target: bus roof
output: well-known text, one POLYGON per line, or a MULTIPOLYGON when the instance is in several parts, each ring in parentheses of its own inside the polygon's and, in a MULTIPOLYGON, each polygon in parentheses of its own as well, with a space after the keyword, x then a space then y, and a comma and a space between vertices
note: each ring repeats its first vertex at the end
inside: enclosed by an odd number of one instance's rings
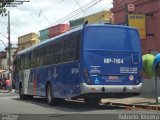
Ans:
POLYGON ((43 47, 41 46, 46 45, 52 43, 52 42, 57 40, 57 39, 68 35, 72 33, 80 32, 81 30, 86 28, 89 27, 101 27, 102 25, 102 27, 106 26, 107 27, 117 28, 128 29, 132 29, 136 30, 136 28, 127 26, 118 25, 104 24, 88 24, 90 25, 81 26, 72 30, 68 31, 53 38, 51 38, 45 41, 40 43, 28 48, 18 52, 17 55, 20 55, 28 52, 37 48, 37 49, 43 47))
POLYGON ((21 51, 20 51, 16 54, 18 55, 29 52, 29 51, 34 49, 39 48, 44 45, 51 43, 59 38, 63 37, 64 36, 69 35, 69 34, 77 32, 82 30, 82 27, 77 27, 79 28, 76 28, 72 30, 68 31, 53 38, 51 38, 47 40, 33 46, 25 49, 21 51))

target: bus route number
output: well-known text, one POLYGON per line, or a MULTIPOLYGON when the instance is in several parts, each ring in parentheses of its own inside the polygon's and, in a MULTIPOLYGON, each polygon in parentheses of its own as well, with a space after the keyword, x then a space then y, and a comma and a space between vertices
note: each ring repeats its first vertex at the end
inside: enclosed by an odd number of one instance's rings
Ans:
POLYGON ((104 58, 104 63, 109 64, 110 63, 119 64, 123 64, 124 62, 124 60, 119 58, 104 58))

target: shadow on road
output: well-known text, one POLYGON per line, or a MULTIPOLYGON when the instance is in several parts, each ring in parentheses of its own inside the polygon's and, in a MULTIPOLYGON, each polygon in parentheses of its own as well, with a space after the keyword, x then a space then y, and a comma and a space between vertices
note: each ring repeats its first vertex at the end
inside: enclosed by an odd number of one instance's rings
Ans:
POLYGON ((73 101, 67 100, 58 104, 55 106, 51 106, 47 105, 46 99, 44 98, 39 97, 35 97, 35 98, 28 100, 22 100, 19 98, 11 98, 14 100, 22 102, 34 104, 38 106, 46 107, 47 108, 51 108, 59 110, 66 112, 83 112, 87 111, 102 110, 118 110, 116 109, 121 110, 126 109, 126 107, 113 105, 107 105, 101 104, 97 106, 90 106, 86 105, 83 101, 73 101))

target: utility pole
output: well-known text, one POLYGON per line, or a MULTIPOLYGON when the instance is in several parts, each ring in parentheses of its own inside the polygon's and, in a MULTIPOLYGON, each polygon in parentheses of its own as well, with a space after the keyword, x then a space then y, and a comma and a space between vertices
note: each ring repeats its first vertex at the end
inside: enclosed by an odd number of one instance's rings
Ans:
POLYGON ((11 66, 11 48, 10 35, 10 11, 8 11, 8 55, 9 55, 8 59, 9 57, 8 62, 9 70, 8 68, 9 72, 9 76, 8 76, 10 80, 11 76, 11 68, 10 70, 11 66))

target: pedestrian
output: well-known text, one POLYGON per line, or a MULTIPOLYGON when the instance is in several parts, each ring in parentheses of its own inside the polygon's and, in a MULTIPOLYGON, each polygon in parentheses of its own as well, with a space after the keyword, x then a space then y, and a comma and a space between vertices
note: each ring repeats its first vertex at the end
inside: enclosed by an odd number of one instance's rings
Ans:
POLYGON ((10 80, 8 78, 6 81, 6 90, 10 91, 10 80))

